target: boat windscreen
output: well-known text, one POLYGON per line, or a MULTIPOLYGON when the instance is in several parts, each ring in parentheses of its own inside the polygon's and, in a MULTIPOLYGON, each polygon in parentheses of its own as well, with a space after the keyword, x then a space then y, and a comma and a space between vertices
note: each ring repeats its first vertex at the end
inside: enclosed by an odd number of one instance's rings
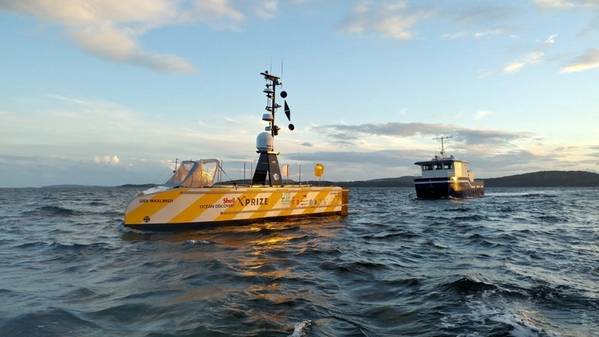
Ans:
POLYGON ((196 162, 194 166, 189 173, 185 179, 181 184, 181 186, 188 187, 208 187, 214 185, 214 178, 216 175, 216 170, 217 166, 216 163, 206 163, 201 160, 196 162))
POLYGON ((192 169, 194 167, 195 163, 194 161, 183 161, 177 168, 173 175, 164 185, 167 186, 180 186, 187 177, 192 169))

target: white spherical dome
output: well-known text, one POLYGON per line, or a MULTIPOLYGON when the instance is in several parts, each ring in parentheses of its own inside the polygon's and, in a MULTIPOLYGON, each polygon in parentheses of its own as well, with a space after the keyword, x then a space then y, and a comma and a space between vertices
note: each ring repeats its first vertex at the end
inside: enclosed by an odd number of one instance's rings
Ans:
POLYGON ((258 151, 265 152, 273 151, 273 138, 271 134, 267 132, 263 132, 259 134, 258 135, 256 141, 256 146, 258 150, 258 151))

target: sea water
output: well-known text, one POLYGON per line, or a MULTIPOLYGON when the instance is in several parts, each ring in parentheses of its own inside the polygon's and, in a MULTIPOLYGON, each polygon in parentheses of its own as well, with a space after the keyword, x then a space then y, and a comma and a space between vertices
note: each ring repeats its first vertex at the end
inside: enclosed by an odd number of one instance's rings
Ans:
POLYGON ((281 222, 271 222, 188 231, 164 232, 141 232, 122 227, 123 211, 137 190, 124 188, 83 188, 43 189, 0 189, 0 336, 155 336, 559 336, 599 336, 599 189, 488 189, 484 199, 421 201, 410 188, 356 188, 351 190, 349 216, 281 222))

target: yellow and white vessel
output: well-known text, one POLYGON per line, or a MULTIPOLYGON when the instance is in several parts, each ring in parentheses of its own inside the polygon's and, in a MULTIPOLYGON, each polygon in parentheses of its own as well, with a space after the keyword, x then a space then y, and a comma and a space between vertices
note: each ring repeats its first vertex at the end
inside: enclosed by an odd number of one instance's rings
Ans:
MULTIPOLYGON (((261 73, 267 83, 264 92, 268 99, 268 104, 262 118, 269 125, 257 136, 257 151, 260 156, 250 185, 215 185, 215 179, 222 169, 218 160, 212 159, 182 162, 175 170, 173 176, 163 185, 152 188, 142 192, 129 204, 125 213, 124 224, 129 227, 143 229, 165 229, 186 226, 199 227, 213 225, 248 223, 269 220, 278 220, 304 216, 347 215, 349 190, 335 186, 285 185, 282 179, 277 154, 274 150, 274 139, 281 129, 275 124, 275 114, 281 106, 276 103, 277 87, 281 85, 280 78, 266 72, 261 73)), ((284 107, 285 114, 290 121, 290 109, 285 100, 284 107)), ((316 165, 315 173, 322 173, 324 167, 316 165)), ((280 96, 286 98, 287 92, 281 91, 280 96)), ((289 124, 289 129, 294 130, 293 124, 289 124)))

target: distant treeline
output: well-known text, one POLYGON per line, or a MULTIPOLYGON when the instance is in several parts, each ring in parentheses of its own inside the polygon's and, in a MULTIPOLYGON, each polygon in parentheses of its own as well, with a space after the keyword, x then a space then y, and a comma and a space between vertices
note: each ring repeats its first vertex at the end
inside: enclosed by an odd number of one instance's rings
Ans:
POLYGON ((538 172, 528 173, 503 177, 498 178, 484 179, 486 186, 493 187, 599 187, 599 174, 585 171, 540 171, 538 172))
MULTIPOLYGON (((536 172, 507 176, 496 178, 491 178, 483 179, 486 187, 599 187, 599 174, 585 171, 540 171, 536 172)), ((326 181, 307 181, 301 183, 305 184, 326 186, 333 185, 338 185, 350 187, 413 187, 413 176, 403 176, 395 178, 387 178, 359 181, 342 181, 338 182, 326 181)), ((155 184, 146 184, 140 185, 126 184, 118 187, 127 187, 146 188, 156 186, 155 184)), ((235 180, 219 183, 222 184, 230 184, 235 183, 241 185, 247 184, 251 180, 235 180)), ((298 182, 291 180, 284 180, 285 185, 295 184, 298 182)))
MULTIPOLYGON (((483 179, 486 187, 599 187, 599 174, 585 171, 541 171, 508 176, 496 178, 483 179)), ((359 181, 339 182, 340 185, 351 187, 413 187, 413 176, 405 176, 397 178, 390 178, 359 181)))

